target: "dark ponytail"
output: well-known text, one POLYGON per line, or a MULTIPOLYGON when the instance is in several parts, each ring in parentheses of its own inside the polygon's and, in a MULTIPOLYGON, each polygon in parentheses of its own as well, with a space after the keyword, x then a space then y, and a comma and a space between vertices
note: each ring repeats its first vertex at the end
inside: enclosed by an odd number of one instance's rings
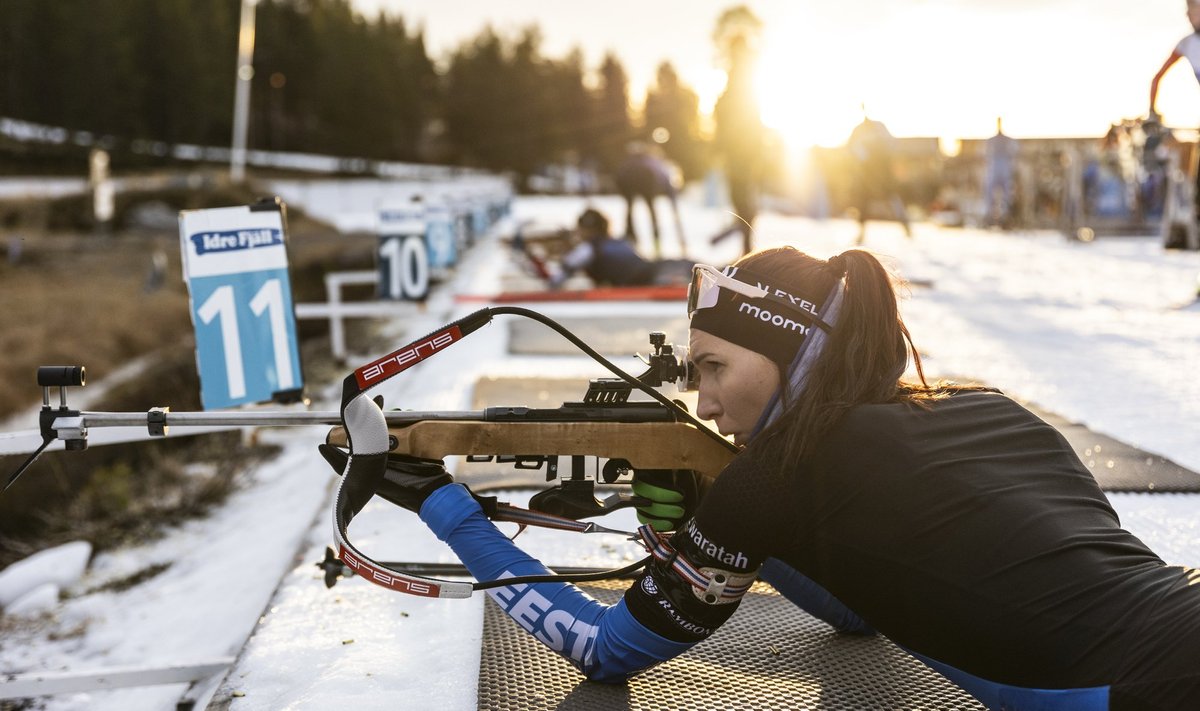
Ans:
MULTIPOLYGON (((874 255, 862 250, 849 250, 824 262, 788 247, 751 254, 739 262, 756 273, 774 279, 781 288, 800 291, 799 285, 822 288, 828 293, 842 280, 844 293, 837 322, 811 372, 802 397, 797 402, 784 401, 784 413, 758 439, 772 439, 781 444, 786 461, 795 461, 810 454, 817 444, 851 407, 863 404, 913 401, 931 394, 910 336, 900 317, 892 277, 874 255), (901 381, 911 355, 920 381, 916 384, 906 384, 901 381)), ((782 383, 787 384, 786 364, 782 364, 782 383)))

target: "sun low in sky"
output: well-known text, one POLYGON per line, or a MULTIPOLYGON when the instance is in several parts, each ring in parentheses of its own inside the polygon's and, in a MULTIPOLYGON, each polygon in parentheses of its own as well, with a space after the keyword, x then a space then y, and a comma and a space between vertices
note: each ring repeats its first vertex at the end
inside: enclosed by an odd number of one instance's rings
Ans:
MULTIPOLYGON (((974 138, 992 135, 997 117, 1002 117, 1008 134, 1023 136, 1101 136, 1112 122, 1146 115, 1150 78, 1190 28, 1184 18, 1185 0, 1139 4, 1136 14, 1129 3, 1048 1, 1044 2, 893 2, 871 22, 862 15, 848 18, 846 4, 799 4, 766 22, 758 73, 763 119, 793 145, 840 145, 865 113, 886 123, 894 135, 974 138), (1164 14, 1161 24, 1150 20, 1164 14)), ((1200 86, 1186 60, 1171 70, 1161 87, 1159 107, 1169 125, 1192 128, 1200 124, 1200 86)))
MULTIPOLYGON (((746 4, 764 21, 757 80, 763 119, 793 146, 841 144, 866 112, 899 136, 981 138, 994 134, 997 117, 1003 117, 1006 132, 1017 137, 1100 136, 1115 122, 1147 113, 1150 80, 1179 40, 1191 31, 1185 16, 1186 0, 897 0, 747 0, 746 4)), ((681 78, 700 94, 702 108, 711 109, 725 84, 711 37, 720 12, 739 3, 713 0, 610 0, 602 7, 535 0, 457 0, 354 0, 359 9, 370 14, 383 9, 424 25, 429 51, 438 59, 491 23, 501 33, 536 24, 543 30, 545 54, 556 56, 581 46, 590 65, 597 67, 605 51, 615 52, 628 71, 633 102, 639 105, 660 61, 671 61, 681 78)), ((1185 60, 1172 69, 1160 86, 1159 109, 1168 125, 1183 128, 1200 127, 1200 85, 1185 60)))

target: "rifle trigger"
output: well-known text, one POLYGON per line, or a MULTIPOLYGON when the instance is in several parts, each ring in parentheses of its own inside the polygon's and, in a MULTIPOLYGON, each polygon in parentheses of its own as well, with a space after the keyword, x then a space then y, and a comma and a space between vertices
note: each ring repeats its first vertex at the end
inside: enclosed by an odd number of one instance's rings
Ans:
POLYGON ((637 496, 627 493, 614 493, 599 502, 599 510, 603 513, 608 513, 615 510, 631 506, 645 506, 653 503, 650 499, 641 496, 637 496))

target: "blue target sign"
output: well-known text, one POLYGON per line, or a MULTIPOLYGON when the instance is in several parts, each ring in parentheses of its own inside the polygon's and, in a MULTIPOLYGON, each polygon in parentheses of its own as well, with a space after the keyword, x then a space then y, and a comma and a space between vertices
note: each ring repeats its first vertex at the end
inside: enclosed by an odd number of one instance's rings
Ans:
POLYGON ((445 205, 435 201, 429 205, 426 211, 426 238, 430 253, 430 263, 435 272, 444 273, 455 265, 458 259, 458 249, 456 241, 456 233, 451 214, 445 205))
POLYGON ((188 284, 195 335, 203 408, 216 409, 257 402, 298 400, 302 398, 303 382, 288 269, 282 205, 273 201, 265 206, 222 208, 181 212, 180 227, 185 280, 188 284))

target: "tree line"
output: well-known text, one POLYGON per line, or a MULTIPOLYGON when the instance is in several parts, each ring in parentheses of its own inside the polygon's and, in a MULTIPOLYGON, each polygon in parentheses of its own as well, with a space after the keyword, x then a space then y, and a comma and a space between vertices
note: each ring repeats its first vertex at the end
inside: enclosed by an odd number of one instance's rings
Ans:
MULTIPOLYGON (((641 115, 632 113, 626 71, 617 56, 608 54, 597 68, 589 68, 578 48, 561 57, 546 56, 536 26, 507 37, 487 26, 437 63, 426 48, 423 29, 395 15, 361 16, 347 0, 263 0, 258 6, 248 145, 252 149, 352 156, 381 160, 455 163, 528 175, 551 163, 572 162, 609 172, 631 140, 655 140, 690 178, 701 174, 709 158, 699 127, 698 97, 667 63, 660 66, 641 115)), ((226 146, 230 137, 241 0, 6 0, 0 4, 0 115, 119 139, 226 146)))

